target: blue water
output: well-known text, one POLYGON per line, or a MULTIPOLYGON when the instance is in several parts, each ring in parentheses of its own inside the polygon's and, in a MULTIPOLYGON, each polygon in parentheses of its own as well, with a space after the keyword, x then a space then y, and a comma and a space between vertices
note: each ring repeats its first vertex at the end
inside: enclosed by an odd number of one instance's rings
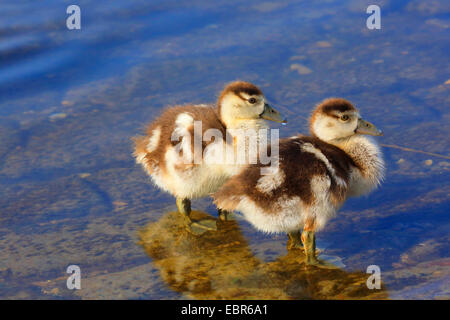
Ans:
MULTIPOLYGON (((369 264, 378 264, 386 275, 386 285, 393 298, 449 298, 449 286, 428 285, 437 280, 449 284, 449 202, 450 154, 449 99, 450 5, 445 1, 381 1, 382 29, 367 30, 365 8, 374 1, 329 1, 320 5, 303 1, 266 2, 250 1, 230 1, 219 3, 206 1, 78 1, 81 11, 81 30, 67 30, 66 9, 70 2, 50 0, 44 2, 24 1, 2 3, 0 14, 0 212, 0 298, 107 298, 111 292, 105 284, 102 292, 48 292, 40 282, 50 280, 55 287, 64 287, 65 267, 77 263, 90 280, 131 274, 136 266, 148 265, 149 270, 156 270, 151 259, 139 245, 137 231, 175 208, 173 199, 152 186, 142 170, 133 163, 131 137, 141 132, 165 105, 213 102, 226 82, 239 79, 253 82, 261 87, 269 99, 289 120, 288 126, 279 127, 281 136, 307 131, 307 119, 313 106, 326 97, 340 96, 352 101, 366 118, 386 133, 381 139, 387 165, 387 178, 381 188, 367 197, 348 201, 339 214, 318 237, 318 244, 329 255, 339 257, 347 270, 364 270, 369 264), (385 146, 394 145, 437 154, 431 155, 385 146), (295 64, 307 68, 308 72, 298 73, 295 64)), ((153 271, 147 291, 117 289, 122 298, 184 298, 153 271)), ((285 238, 262 235, 241 220, 242 231, 254 253, 261 251, 261 243, 276 243, 275 257, 284 254, 285 238)), ((197 208, 216 214, 209 199, 193 202, 197 208)))

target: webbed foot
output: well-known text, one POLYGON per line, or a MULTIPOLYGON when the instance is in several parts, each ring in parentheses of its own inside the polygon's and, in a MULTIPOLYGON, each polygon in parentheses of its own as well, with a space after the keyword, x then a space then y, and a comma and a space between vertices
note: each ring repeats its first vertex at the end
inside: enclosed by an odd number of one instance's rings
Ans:
POLYGON ((306 262, 305 260, 306 265, 311 266, 318 267, 324 269, 340 269, 339 267, 331 263, 315 257, 306 257, 306 262))
POLYGON ((301 240, 303 244, 305 252, 306 258, 305 263, 309 266, 314 266, 322 268, 331 269, 335 269, 339 267, 324 260, 317 259, 318 250, 316 250, 315 240, 315 236, 314 231, 303 231, 301 235, 301 240))

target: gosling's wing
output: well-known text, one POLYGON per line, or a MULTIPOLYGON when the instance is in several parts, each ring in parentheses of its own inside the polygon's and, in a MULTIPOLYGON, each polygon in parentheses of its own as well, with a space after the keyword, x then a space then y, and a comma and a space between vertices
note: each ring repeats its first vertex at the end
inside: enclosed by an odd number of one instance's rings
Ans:
POLYGON ((200 144, 202 154, 204 149, 211 141, 203 141, 202 137, 205 132, 210 129, 215 129, 225 137, 225 128, 218 116, 216 109, 211 106, 204 106, 188 105, 167 108, 164 112, 149 125, 146 131, 146 136, 135 137, 135 149, 134 154, 137 162, 143 164, 146 169, 151 172, 156 167, 165 170, 168 161, 173 157, 172 153, 177 154, 182 161, 178 161, 177 166, 181 170, 192 165, 194 157, 194 139, 196 138, 203 142, 200 144), (200 138, 194 136, 194 126, 197 121, 198 128, 202 129, 196 131, 197 135, 201 134, 200 138))
POLYGON ((232 178, 217 192, 213 196, 218 207, 227 210, 235 210, 242 201, 250 201, 270 213, 276 214, 280 207, 280 204, 290 199, 299 198, 305 206, 312 205, 320 195, 319 191, 329 193, 330 199, 337 204, 341 203, 345 198, 352 160, 341 150, 311 137, 298 136, 294 138, 280 140, 279 157, 279 167, 272 174, 264 175, 261 169, 270 165, 252 165, 243 170, 240 174, 232 178), (317 181, 323 182, 322 188, 317 188, 317 181))

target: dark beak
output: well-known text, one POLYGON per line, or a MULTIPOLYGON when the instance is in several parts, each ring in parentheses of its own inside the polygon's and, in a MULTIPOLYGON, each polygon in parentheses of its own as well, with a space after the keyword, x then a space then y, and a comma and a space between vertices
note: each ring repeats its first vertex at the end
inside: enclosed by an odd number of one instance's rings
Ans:
POLYGON ((378 136, 382 136, 383 134, 383 132, 375 127, 375 125, 360 118, 359 120, 358 118, 358 123, 357 127, 355 131, 357 133, 369 135, 378 136))
POLYGON ((273 121, 281 123, 287 123, 287 120, 282 117, 279 111, 278 111, 270 106, 269 104, 265 103, 264 107, 264 111, 260 114, 260 118, 267 120, 273 121))

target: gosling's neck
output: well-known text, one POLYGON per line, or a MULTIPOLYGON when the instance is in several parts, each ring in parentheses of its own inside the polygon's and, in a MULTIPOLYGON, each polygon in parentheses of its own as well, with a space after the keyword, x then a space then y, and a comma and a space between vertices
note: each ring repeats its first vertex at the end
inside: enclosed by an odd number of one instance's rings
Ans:
POLYGON ((258 131, 260 129, 266 129, 269 127, 267 124, 266 120, 262 119, 227 119, 227 117, 221 117, 222 122, 224 123, 227 129, 241 129, 246 130, 250 129, 258 131))
POLYGON ((352 159, 361 173, 362 178, 367 180, 376 187, 384 179, 384 163, 381 150, 375 140, 368 136, 359 134, 355 134, 345 138, 335 139, 328 142, 338 147, 347 153, 352 159))
POLYGON ((269 127, 265 119, 239 119, 228 117, 221 115, 221 120, 225 125, 228 132, 232 137, 233 135, 235 142, 239 139, 245 139, 246 143, 246 149, 248 149, 248 139, 256 139, 256 143, 260 141, 260 134, 264 134, 267 135, 267 130, 269 127), (266 129, 266 131, 259 131, 262 129, 266 129))
POLYGON ((232 148, 234 156, 233 164, 244 165, 254 163, 257 161, 259 149, 261 148, 260 142, 263 141, 268 144, 268 126, 265 120, 261 119, 234 119, 224 122, 227 132, 232 138, 232 148))

